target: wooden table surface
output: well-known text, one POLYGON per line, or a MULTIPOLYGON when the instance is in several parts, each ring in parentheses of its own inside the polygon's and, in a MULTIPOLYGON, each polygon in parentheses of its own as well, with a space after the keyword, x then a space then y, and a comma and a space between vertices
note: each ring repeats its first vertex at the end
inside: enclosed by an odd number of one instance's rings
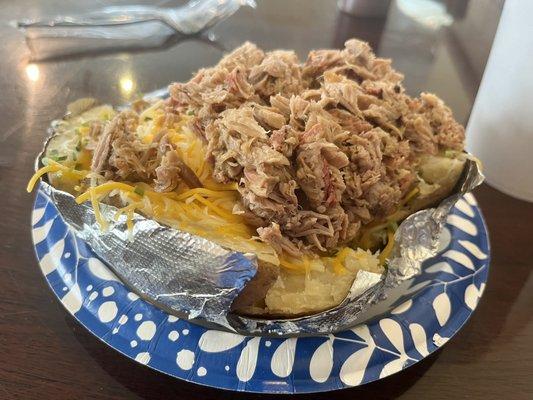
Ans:
MULTIPOLYGON (((24 190, 50 120, 61 116, 69 102, 79 97, 93 96, 114 104, 124 103, 136 92, 147 92, 166 85, 170 81, 187 79, 196 68, 216 62, 221 54, 220 47, 230 49, 245 40, 251 40, 268 49, 278 47, 295 48, 302 58, 310 48, 340 46, 348 37, 358 36, 370 41, 382 56, 392 57, 397 68, 406 74, 406 85, 411 94, 426 90, 435 92, 445 99, 461 121, 466 122, 480 79, 501 10, 501 1, 446 1, 447 15, 433 15, 432 23, 415 7, 407 7, 405 1, 393 4, 386 19, 354 18, 337 12, 334 1, 306 1, 272 0, 261 2, 256 10, 244 9, 214 30, 219 42, 217 46, 196 39, 187 41, 171 40, 164 47, 126 52, 109 51, 102 55, 77 56, 32 63, 22 34, 9 24, 10 20, 86 10, 103 3, 19 0, 2 3, 0 18, 0 72, 0 186, 2 190, 0 234, 0 399, 252 399, 270 397, 220 391, 186 383, 153 371, 122 356, 91 335, 68 314, 50 291, 37 265, 30 237, 30 213, 33 197, 24 190), (455 20, 451 26, 434 24, 451 17, 455 20), (120 83, 131 80, 132 90, 120 83)), ((380 381, 360 387, 327 394, 301 396, 312 399, 398 398, 411 399, 533 399, 533 324, 531 319, 533 303, 533 204, 516 200, 485 185, 475 191, 489 227, 492 253, 489 282, 478 308, 466 325, 445 347, 411 368, 380 381)))

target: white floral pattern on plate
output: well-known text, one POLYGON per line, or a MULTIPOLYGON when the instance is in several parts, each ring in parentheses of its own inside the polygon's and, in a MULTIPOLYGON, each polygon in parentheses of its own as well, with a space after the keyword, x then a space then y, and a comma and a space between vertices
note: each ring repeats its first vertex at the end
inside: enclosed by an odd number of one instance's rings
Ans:
POLYGON ((449 217, 438 255, 424 264, 424 273, 410 281, 409 295, 399 299, 385 313, 350 330, 332 335, 283 339, 250 337, 207 329, 169 315, 130 292, 85 243, 69 230, 46 195, 39 190, 32 215, 33 241, 41 269, 54 293, 69 312, 86 328, 113 348, 138 362, 181 379, 220 388, 243 391, 269 393, 294 393, 327 391, 363 384, 394 374, 424 358, 446 343, 463 325, 476 307, 485 288, 490 258, 488 237, 481 213, 473 196, 468 194, 458 201, 449 217))

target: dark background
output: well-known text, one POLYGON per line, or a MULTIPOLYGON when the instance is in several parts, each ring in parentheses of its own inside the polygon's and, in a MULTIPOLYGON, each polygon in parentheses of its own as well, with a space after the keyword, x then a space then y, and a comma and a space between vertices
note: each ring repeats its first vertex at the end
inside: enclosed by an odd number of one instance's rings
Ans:
MULTIPOLYGON (((49 122, 63 114, 68 103, 80 97, 92 96, 113 104, 125 103, 137 92, 147 92, 162 87, 175 80, 185 80, 199 67, 215 63, 222 54, 221 48, 230 49, 249 39, 267 50, 280 47, 295 49, 302 59, 311 48, 340 47, 347 38, 356 36, 369 41, 381 56, 393 58, 395 67, 404 73, 408 92, 433 91, 443 98, 454 111, 458 120, 466 124, 494 37, 503 1, 483 0, 430 2, 439 6, 423 13, 425 1, 394 1, 387 18, 356 18, 338 12, 335 1, 262 0, 256 10, 242 9, 233 17, 214 30, 219 43, 215 46, 198 39, 182 41, 174 37, 158 48, 117 51, 110 49, 103 55, 94 54, 63 57, 41 62, 32 62, 22 33, 12 27, 12 20, 49 15, 73 13, 102 6, 105 2, 81 1, 76 2, 20 0, 0 2, 0 183, 2 191, 0 225, 0 399, 121 399, 125 398, 164 399, 237 399, 270 397, 219 391, 190 384, 153 371, 122 356, 96 339, 66 313, 47 287, 34 256, 30 235, 30 212, 33 199, 24 189, 33 169, 33 160, 41 147, 49 122)), ((456 398, 483 399, 533 399, 533 324, 531 320, 533 301, 533 233, 533 204, 515 200, 485 185, 475 192, 487 220, 492 246, 492 262, 488 286, 478 308, 466 326, 441 350, 405 371, 366 386, 331 393, 301 396, 307 398, 441 399, 456 398)), ((35 56, 43 57, 43 46, 40 50, 35 56)))

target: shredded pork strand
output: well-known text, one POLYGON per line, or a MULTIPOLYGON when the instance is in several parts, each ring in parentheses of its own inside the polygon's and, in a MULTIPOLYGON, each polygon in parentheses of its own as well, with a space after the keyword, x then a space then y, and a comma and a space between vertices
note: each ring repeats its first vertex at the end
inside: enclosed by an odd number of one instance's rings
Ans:
MULTIPOLYGON (((416 181, 416 166, 421 156, 449 150, 463 150, 464 128, 455 121, 449 108, 436 96, 424 92, 416 99, 407 95, 402 85, 403 76, 391 67, 391 61, 376 57, 367 43, 353 39, 346 42, 343 50, 315 50, 310 52, 306 61, 301 64, 294 52, 278 50, 267 53, 248 42, 224 57, 216 66, 200 70, 189 82, 171 84, 166 105, 167 114, 194 113, 189 127, 208 143, 207 158, 213 163, 215 179, 220 182, 237 182, 242 203, 233 212, 249 216, 256 226, 259 238, 281 252, 296 256, 307 248, 329 251, 356 238, 362 225, 392 214, 416 181)), ((112 155, 107 166, 105 157, 111 151, 120 155, 120 149, 110 143, 128 135, 128 115, 120 115, 106 129, 98 145, 93 166, 96 171, 114 166, 114 173, 120 173, 117 157, 112 155)), ((157 180, 165 189, 173 186, 173 181, 161 179, 173 166, 170 154, 158 159, 157 180)), ((129 150, 125 146, 123 158, 130 169, 139 173, 133 156, 126 157, 129 150)))
POLYGON ((189 82, 171 84, 168 107, 176 113, 192 110, 196 116, 194 130, 207 140, 210 158, 214 164, 214 177, 221 182, 238 181, 243 206, 264 222, 258 233, 260 238, 291 254, 306 246, 322 250, 328 250, 355 239, 361 225, 393 213, 416 179, 415 166, 421 154, 433 154, 446 149, 462 150, 465 130, 454 120, 450 110, 436 96, 424 93, 418 98, 408 97, 401 84, 403 76, 391 68, 390 60, 377 58, 366 43, 352 39, 347 42, 343 50, 313 50, 305 63, 300 64, 293 52, 283 51, 264 52, 249 42, 226 56, 217 66, 199 71, 189 82), (290 250, 281 244, 288 239, 295 247, 290 250))
MULTIPOLYGON (((139 115, 133 110, 120 112, 109 122, 97 140, 93 154, 91 168, 91 172, 101 175, 106 179, 112 179, 121 181, 144 182, 152 184, 156 192, 169 192, 175 189, 183 181, 189 188, 195 188, 203 186, 195 174, 181 159, 167 135, 166 129, 162 129, 156 136, 151 143, 146 144, 139 140, 135 133, 139 123, 139 115)), ((165 117, 164 126, 172 126, 174 118, 174 114, 169 114, 165 117)), ((101 130, 101 125, 92 124, 91 130, 101 130)))

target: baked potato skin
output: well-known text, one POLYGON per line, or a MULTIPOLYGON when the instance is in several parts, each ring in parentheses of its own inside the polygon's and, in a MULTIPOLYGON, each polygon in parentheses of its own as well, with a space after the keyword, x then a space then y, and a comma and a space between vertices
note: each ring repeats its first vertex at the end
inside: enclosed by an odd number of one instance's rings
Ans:
MULTIPOLYGON (((261 265, 255 278, 251 280, 235 301, 232 308, 235 313, 257 317, 276 318, 291 318, 318 313, 335 306, 347 295, 355 277, 353 273, 338 275, 327 269, 323 271, 315 271, 303 279, 294 279, 295 274, 285 271, 280 271, 278 267, 271 266, 261 265)), ((418 186, 419 194, 394 215, 396 220, 401 221, 417 211, 433 206, 452 194, 461 176, 467 158, 464 153, 457 153, 451 157, 442 155, 436 156, 425 156, 420 161, 418 172, 420 179, 418 186)), ((379 273, 385 271, 374 266, 367 266, 366 270, 379 273)))
MULTIPOLYGON (((355 270, 343 275, 336 275, 329 267, 319 271, 315 270, 304 279, 301 279, 302 274, 283 270, 279 267, 265 262, 260 262, 257 274, 247 285, 232 305, 232 311, 238 314, 269 318, 289 318, 317 313, 335 306, 346 296, 356 276, 355 270)), ((398 222, 417 211, 435 205, 452 193, 462 173, 466 159, 464 153, 456 153, 451 156, 440 155, 434 156, 425 156, 421 158, 418 167, 419 180, 418 184, 419 194, 395 214, 398 222)), ((65 121, 58 129, 57 135, 50 143, 48 150, 49 154, 53 149, 64 147, 62 142, 67 142, 70 151, 78 161, 82 155, 70 142, 72 138, 68 134, 73 128, 103 113, 112 115, 113 109, 108 106, 99 106, 79 116, 75 115, 65 121)), ((49 181, 59 189, 74 192, 75 181, 70 182, 64 177, 59 180, 55 174, 49 174, 49 181)), ((383 269, 369 268, 373 272, 383 272, 383 269)))
POLYGON ((422 159, 419 169, 419 175, 423 181, 419 185, 420 191, 420 195, 414 199, 412 206, 415 211, 435 205, 451 194, 456 186, 461 176, 467 159, 465 153, 459 153, 456 157, 436 156, 428 156, 422 159))
POLYGON ((269 290, 276 281, 280 273, 280 267, 272 264, 264 262, 259 262, 257 273, 246 285, 239 295, 232 304, 232 311, 244 315, 250 315, 254 316, 264 314, 266 306, 265 302, 265 298, 269 290))

